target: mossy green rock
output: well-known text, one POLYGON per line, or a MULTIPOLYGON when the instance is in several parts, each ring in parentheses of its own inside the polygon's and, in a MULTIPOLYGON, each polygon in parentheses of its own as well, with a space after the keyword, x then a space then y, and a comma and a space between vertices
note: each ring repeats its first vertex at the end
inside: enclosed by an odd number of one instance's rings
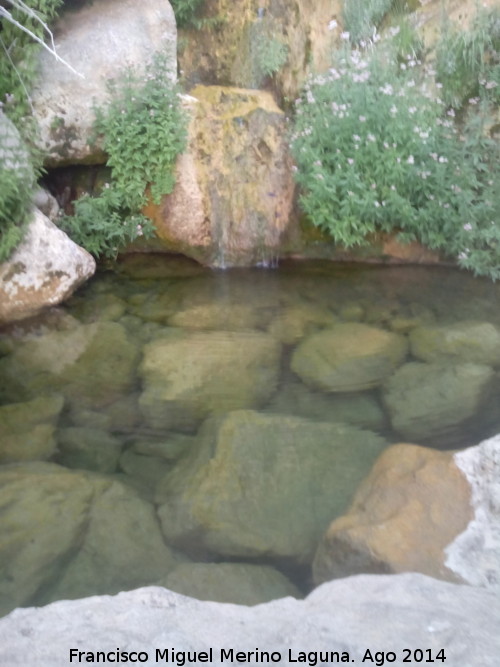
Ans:
POLYGON ((79 468, 107 473, 112 473, 116 471, 119 458, 121 453, 122 445, 120 441, 107 432, 97 428, 75 427, 60 429, 58 433, 58 443, 60 452, 57 458, 57 462, 69 468, 79 468))
POLYGON ((230 557, 290 559, 302 564, 310 562, 322 532, 332 519, 344 511, 358 485, 386 444, 383 439, 372 433, 348 425, 314 422, 291 416, 267 415, 253 411, 240 410, 208 421, 201 430, 199 448, 161 482, 158 489, 159 515, 167 541, 195 551, 199 549, 230 557))
POLYGON ((280 347, 272 337, 262 333, 216 332, 197 333, 185 333, 173 331, 170 335, 152 342, 145 346, 140 372, 144 383, 144 390, 140 398, 140 407, 148 424, 154 428, 191 429, 209 415, 245 407, 251 408, 258 407, 269 399, 277 385, 280 358, 280 347))
POLYGON ((500 366, 500 328, 489 322, 468 321, 451 324, 419 327, 413 330, 410 335, 411 354, 418 359, 429 362, 444 360, 466 361, 495 366, 500 366))
POLYGON ((498 380, 492 368, 485 365, 466 363, 456 365, 437 363, 431 364, 412 362, 401 367, 389 380, 384 388, 384 399, 390 414, 392 425, 395 431, 408 441, 436 446, 457 447, 471 441, 476 442, 479 435, 500 426, 500 415, 497 407, 500 397, 498 380))
POLYGON ((209 600, 250 606, 289 596, 298 598, 302 597, 299 590, 282 574, 273 567, 240 563, 182 563, 157 584, 181 594, 202 600, 209 600))
POLYGON ((377 328, 354 322, 341 324, 312 335, 299 344, 292 357, 291 368, 304 382, 314 388, 329 392, 349 392, 370 389, 383 383, 405 359, 408 347, 407 340, 402 336, 377 328))
POLYGON ((55 389, 64 389, 64 394, 70 403, 89 408, 103 406, 117 399, 121 394, 129 391, 135 378, 135 370, 138 359, 138 352, 133 344, 129 341, 125 330, 120 324, 113 322, 86 324, 67 331, 52 331, 37 337, 27 337, 24 343, 19 345, 12 354, 0 359, 0 372, 8 384, 8 390, 11 395, 18 395, 20 400, 37 396, 44 391, 48 384, 55 389))
POLYGON ((54 437, 55 427, 64 404, 64 398, 58 394, 51 396, 42 396, 27 402, 0 406, 0 463, 7 463, 36 460, 46 460, 53 455, 56 449, 56 441, 54 437))

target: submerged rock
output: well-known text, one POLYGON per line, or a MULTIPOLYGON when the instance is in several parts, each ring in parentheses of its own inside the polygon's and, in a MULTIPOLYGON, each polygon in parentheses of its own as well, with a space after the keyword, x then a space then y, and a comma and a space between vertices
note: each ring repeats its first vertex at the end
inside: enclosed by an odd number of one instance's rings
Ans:
POLYGON ((264 603, 276 599, 290 596, 298 598, 302 597, 299 590, 283 575, 273 567, 240 563, 183 563, 170 572, 159 584, 170 590, 202 600, 209 600, 250 606, 264 603))
POLYGON ((183 429, 192 429, 212 413, 219 413, 240 408, 250 408, 259 407, 268 400, 275 390, 277 384, 280 358, 280 346, 268 334, 229 332, 183 333, 171 330, 170 335, 147 344, 144 349, 144 356, 140 369, 144 384, 144 390, 140 398, 140 407, 147 422, 152 428, 183 429))
POLYGON ((500 416, 498 412, 499 388, 498 380, 492 368, 481 364, 467 363, 453 365, 438 363, 429 364, 416 362, 411 362, 398 369, 385 385, 383 396, 390 415, 393 429, 409 442, 430 444, 434 446, 453 447, 470 443, 478 432, 488 433, 500 424, 500 416))
POLYGON ((122 443, 106 431, 97 428, 81 427, 71 427, 58 430, 58 444, 60 452, 57 457, 57 462, 69 468, 78 468, 106 473, 112 473, 116 471, 122 448, 122 443))
POLYGON ((418 359, 428 362, 442 361, 469 362, 489 365, 495 367, 500 366, 500 328, 489 322, 468 321, 449 324, 417 327, 410 334, 411 354, 418 359))
POLYGON ((349 392, 370 389, 383 383, 405 359, 408 346, 406 339, 397 334, 363 324, 353 323, 340 324, 312 335, 299 344, 292 357, 291 368, 304 382, 314 388, 329 392, 349 392))
POLYGON ((459 453, 437 451, 412 445, 396 445, 384 451, 358 490, 349 511, 331 524, 320 544, 313 564, 314 580, 318 583, 334 578, 361 573, 383 573, 418 572, 446 580, 500 589, 500 504, 498 495, 500 466, 500 435, 459 453))
POLYGON ((206 265, 217 267, 244 266, 273 263, 293 225, 291 217, 294 188, 287 142, 285 117, 268 92, 230 88, 198 86, 192 91, 191 118, 187 151, 178 158, 175 189, 172 194, 164 197, 160 206, 150 204, 145 211, 155 222, 157 233, 169 250, 182 253, 206 265))
MULTIPOLYGON (((85 651, 83 658, 96 656, 96 651, 111 651, 114 657, 118 646, 123 651, 144 651, 146 665, 158 665, 157 650, 192 651, 213 651, 212 665, 237 665, 236 651, 245 651, 249 664, 256 664, 249 653, 257 651, 279 652, 281 666, 297 665, 299 657, 329 664, 344 662, 362 664, 368 649, 373 657, 365 659, 365 664, 374 664, 388 655, 394 667, 405 667, 408 663, 402 661, 416 651, 448 667, 497 667, 500 650, 498 627, 500 601, 494 592, 442 582, 416 573, 390 576, 358 576, 327 583, 311 593, 306 600, 282 599, 252 608, 194 600, 158 587, 142 589, 112 597, 97 597, 74 601, 61 601, 44 608, 18 610, 0 622, 0 662, 11 667, 24 667, 32 663, 33 655, 37 655, 37 667, 67 667, 71 648, 85 651), (221 649, 233 650, 231 659, 221 659, 221 649), (440 652, 445 661, 436 659, 440 652)), ((265 654, 259 664, 267 662, 265 654)))
POLYGON ((55 453, 57 445, 55 437, 56 424, 64 404, 64 398, 59 395, 41 396, 25 403, 18 403, 0 406, 0 464, 48 459, 55 453))
POLYGON ((15 607, 41 601, 92 594, 114 593, 124 589, 153 582, 165 575, 176 563, 172 553, 164 543, 152 505, 139 498, 131 489, 109 479, 89 473, 72 471, 51 463, 28 463, 0 467, 2 530, 0 537, 0 613, 6 613, 15 607))
POLYGON ((200 432, 200 447, 168 475, 158 488, 159 515, 167 541, 195 550, 204 549, 226 556, 246 557, 288 558, 300 563, 310 563, 319 538, 332 516, 344 511, 358 484, 387 443, 373 433, 343 424, 320 423, 290 416, 262 414, 254 411, 234 411, 222 418, 210 420, 200 432))
POLYGON ((96 266, 95 261, 89 253, 69 239, 67 235, 59 229, 38 209, 33 209, 32 217, 26 229, 24 239, 7 261, 0 264, 0 323, 19 320, 35 315, 46 307, 58 304, 67 298, 86 280, 94 274, 96 266))
POLYGON ((58 54, 82 76, 75 74, 43 49, 39 53, 39 74, 32 93, 33 110, 41 132, 40 148, 47 154, 46 163, 52 166, 85 162, 89 164, 104 163, 106 159, 101 147, 91 147, 89 143, 95 118, 94 105, 106 103, 108 97, 107 82, 118 77, 127 65, 143 68, 149 64, 155 52, 161 51, 165 56, 173 79, 176 75, 176 30, 175 19, 170 3, 165 0, 143 0, 139 5, 133 0, 101 0, 97 3, 88 3, 63 11, 54 28, 58 54))

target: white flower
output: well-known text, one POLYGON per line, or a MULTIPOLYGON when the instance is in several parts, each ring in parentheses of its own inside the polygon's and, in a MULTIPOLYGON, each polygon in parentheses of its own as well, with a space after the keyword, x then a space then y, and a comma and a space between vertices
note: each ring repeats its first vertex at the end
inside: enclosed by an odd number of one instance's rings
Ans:
POLYGON ((361 115, 359 117, 359 121, 364 123, 365 121, 366 123, 366 117, 361 115))
POLYGON ((361 137, 358 135, 354 134, 353 137, 352 137, 355 142, 359 142, 361 141, 361 137))
POLYGON ((440 156, 438 160, 440 164, 441 163, 447 163, 448 161, 448 159, 446 157, 442 156, 440 156))
POLYGON ((380 204, 377 200, 376 202, 375 200, 374 205, 376 208, 380 207, 380 204))
POLYGON ((328 30, 331 31, 337 28, 338 26, 338 24, 336 20, 331 20, 328 24, 328 30))
POLYGON ((491 89, 495 88, 498 85, 496 81, 490 81, 486 83, 485 86, 486 89, 491 89))
POLYGON ((369 133, 368 133, 367 137, 367 141, 374 142, 376 141, 376 137, 373 134, 369 133))
POLYGON ((348 158, 347 161, 349 165, 355 164, 354 163, 354 159, 350 158, 348 158))
POLYGON ((345 41, 348 41, 350 37, 350 33, 346 31, 345 31, 341 33, 340 38, 345 41))
POLYGON ((407 163, 410 164, 414 164, 414 159, 413 155, 410 155, 407 160, 407 163))
POLYGON ((466 231, 470 231, 472 230, 472 226, 471 223, 466 223, 463 227, 464 230, 466 231))
POLYGON ((413 115, 415 112, 416 114, 417 108, 413 106, 411 107, 409 107, 408 112, 413 115))
POLYGON ((396 106, 394 105, 392 105, 390 109, 390 113, 392 114, 396 114, 398 110, 396 106))

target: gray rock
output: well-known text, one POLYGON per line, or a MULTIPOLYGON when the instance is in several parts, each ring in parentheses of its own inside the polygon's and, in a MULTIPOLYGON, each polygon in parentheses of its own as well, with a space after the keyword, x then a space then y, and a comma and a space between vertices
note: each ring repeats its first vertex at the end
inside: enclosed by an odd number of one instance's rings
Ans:
POLYGON ((80 7, 64 11, 54 27, 58 54, 83 76, 77 76, 42 49, 39 55, 39 76, 32 93, 35 116, 41 131, 41 148, 46 154, 49 165, 106 162, 101 148, 91 149, 88 143, 95 117, 93 109, 94 104, 104 104, 108 98, 107 82, 120 74, 127 65, 143 68, 150 62, 155 52, 161 51, 166 57, 173 79, 176 75, 176 28, 174 15, 169 2, 165 0, 143 0, 139 5, 133 0, 101 0, 96 3, 85 3, 80 7))
POLYGON ((344 511, 358 484, 367 473, 375 459, 387 443, 374 434, 345 424, 319 423, 291 416, 271 415, 242 410, 229 413, 224 418, 210 420, 200 431, 200 446, 186 459, 180 462, 158 487, 159 516, 168 542, 194 551, 204 549, 226 556, 252 558, 288 558, 300 563, 310 562, 320 536, 332 518, 344 511))
POLYGON ((409 442, 421 443, 454 448, 477 440, 477 433, 494 428, 500 421, 498 410, 499 391, 497 379, 493 370, 485 365, 466 363, 454 365, 437 363, 431 364, 412 362, 401 367, 388 381, 384 389, 383 397, 388 408, 394 430, 409 442))
POLYGON ((244 563, 182 563, 169 573, 162 581, 156 583, 180 594, 203 600, 208 600, 246 605, 254 605, 289 596, 298 598, 302 597, 299 590, 282 574, 277 570, 269 566, 255 565, 244 563))
POLYGON ((304 382, 314 388, 329 392, 349 392, 370 389, 383 383, 404 360, 407 352, 408 345, 405 338, 394 333, 359 323, 344 323, 312 335, 299 344, 292 357, 291 368, 304 382))
POLYGON ((261 333, 226 332, 186 333, 179 332, 174 329, 170 335, 147 344, 144 348, 144 356, 140 369, 144 384, 144 390, 140 398, 140 407, 148 424, 154 428, 181 429, 192 429, 212 413, 220 413, 240 408, 257 408, 269 399, 276 387, 279 373, 280 347, 271 336, 261 333))
POLYGON ((48 459, 54 454, 57 445, 54 435, 56 423, 64 404, 64 398, 58 394, 51 396, 42 396, 27 402, 0 406, 0 463, 7 463, 48 459))
POLYGON ((122 447, 122 442, 107 432, 98 428, 80 427, 71 427, 58 430, 58 443, 60 451, 56 461, 67 468, 78 468, 106 473, 113 473, 117 469, 122 447))
MULTIPOLYGON (((307 652, 340 651, 339 659, 323 660, 318 656, 318 664, 337 664, 345 651, 348 661, 362 664, 368 649, 373 657, 363 664, 374 665, 388 656, 395 667, 406 667, 405 658, 413 659, 414 651, 423 651, 424 660, 430 654, 433 660, 442 649, 446 667, 497 667, 500 650, 498 623, 500 616, 500 600, 496 594, 481 589, 441 582, 417 573, 391 576, 357 576, 324 584, 303 601, 288 598, 249 608, 234 605, 197 601, 157 587, 146 588, 112 597, 98 597, 75 601, 61 601, 44 608, 18 610, 0 621, 0 663, 9 667, 68 667, 71 649, 86 651, 140 651, 145 653, 143 665, 158 665, 156 652, 168 649, 169 663, 174 663, 170 651, 213 651, 212 665, 237 665, 236 651, 276 651, 280 653, 279 666, 297 665, 299 651, 307 652), (232 658, 221 661, 221 649, 234 649, 232 658)), ((266 662, 247 656, 250 666, 266 662)))
POLYGON ((410 335, 411 354, 418 359, 429 362, 444 360, 453 361, 459 363, 466 361, 493 366, 500 366, 500 329, 490 322, 467 321, 444 325, 424 326, 414 329, 410 335))
POLYGON ((58 304, 67 298, 86 280, 94 274, 96 266, 95 261, 89 253, 69 239, 67 235, 59 229, 38 209, 34 209, 31 218, 26 229, 24 239, 6 262, 0 264, 0 322, 16 321, 34 315, 46 307, 58 304))
POLYGON ((59 205, 55 197, 47 190, 41 187, 40 187, 33 193, 33 205, 37 208, 48 218, 54 223, 59 213, 59 205))

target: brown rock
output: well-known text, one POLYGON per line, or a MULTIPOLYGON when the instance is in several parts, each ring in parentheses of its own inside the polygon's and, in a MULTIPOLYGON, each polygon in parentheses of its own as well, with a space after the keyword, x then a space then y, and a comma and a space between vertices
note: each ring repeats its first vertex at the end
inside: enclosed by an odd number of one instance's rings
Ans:
POLYGON ((470 486, 462 472, 458 469, 451 452, 440 452, 415 445, 399 444, 386 449, 379 458, 368 476, 359 488, 349 511, 331 524, 318 548, 313 565, 313 574, 315 583, 359 573, 397 573, 415 571, 452 582, 460 578, 445 566, 446 559, 445 548, 466 528, 473 515, 470 503, 470 486))

